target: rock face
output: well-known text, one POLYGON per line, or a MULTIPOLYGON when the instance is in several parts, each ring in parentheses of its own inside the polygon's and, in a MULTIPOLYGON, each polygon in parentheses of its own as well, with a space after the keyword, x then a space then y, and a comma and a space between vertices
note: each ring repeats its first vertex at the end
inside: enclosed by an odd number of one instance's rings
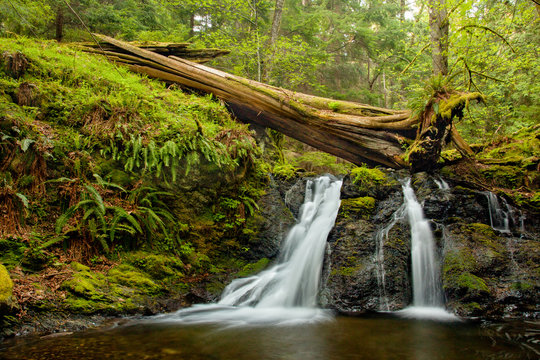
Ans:
MULTIPOLYGON (((264 194, 258 202, 260 213, 253 216, 250 220, 249 228, 256 229, 256 236, 249 240, 249 252, 246 257, 251 260, 265 258, 274 258, 279 252, 281 243, 286 236, 289 230, 296 221, 291 211, 285 203, 285 195, 281 193, 278 183, 272 179, 265 195, 264 194)), ((287 185, 281 184, 282 189, 287 185)))
MULTIPOLYGON (((457 186, 442 190, 436 183, 440 178, 421 173, 413 176, 411 181, 417 197, 423 207, 426 218, 430 219, 436 243, 442 283, 446 299, 446 305, 449 310, 462 316, 478 316, 486 318, 519 317, 539 317, 539 294, 540 246, 539 240, 540 229, 538 216, 510 207, 503 209, 508 212, 510 232, 492 230, 487 193, 457 186), (525 220, 522 225, 520 218, 525 220)), ((410 305, 412 299, 410 247, 410 232, 406 215, 401 206, 403 202, 402 188, 399 180, 409 175, 393 172, 386 172, 386 180, 371 186, 356 186, 349 178, 345 179, 342 191, 342 205, 334 228, 329 237, 329 245, 320 296, 322 306, 344 313, 393 310, 398 310, 410 305), (374 206, 365 205, 368 197, 375 199, 374 206)))

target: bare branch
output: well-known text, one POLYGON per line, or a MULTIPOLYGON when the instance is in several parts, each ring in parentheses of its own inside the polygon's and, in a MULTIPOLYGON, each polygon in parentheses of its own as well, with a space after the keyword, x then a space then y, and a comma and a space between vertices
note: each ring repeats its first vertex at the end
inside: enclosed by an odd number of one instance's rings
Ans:
POLYGON ((461 31, 470 28, 475 28, 482 29, 486 31, 490 32, 501 39, 505 44, 509 46, 511 50, 515 53, 515 51, 511 44, 501 35, 495 31, 490 28, 486 26, 472 24, 470 25, 466 25, 457 30, 457 31, 461 31))

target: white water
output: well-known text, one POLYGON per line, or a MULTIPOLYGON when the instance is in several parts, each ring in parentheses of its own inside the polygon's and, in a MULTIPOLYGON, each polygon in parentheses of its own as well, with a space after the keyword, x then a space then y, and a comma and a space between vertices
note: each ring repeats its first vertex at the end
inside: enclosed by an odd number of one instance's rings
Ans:
POLYGON ((412 269, 413 301, 412 306, 401 311, 400 314, 406 317, 423 318, 427 318, 441 320, 446 320, 457 319, 454 315, 445 311, 444 306, 444 299, 441 285, 439 265, 435 256, 435 246, 433 237, 429 222, 424 215, 422 207, 418 201, 410 184, 410 178, 403 185, 403 190, 404 198, 411 234, 411 257, 412 269))
POLYGON ((216 304, 195 306, 164 317, 165 321, 179 321, 189 323, 211 323, 242 324, 267 323, 282 324, 317 321, 329 318, 329 313, 317 308, 317 296, 327 237, 335 222, 340 204, 340 191, 342 182, 325 176, 307 182, 304 203, 300 209, 299 222, 292 228, 283 244, 280 256, 276 264, 256 275, 235 280, 224 290, 221 300, 216 304))
POLYGON ((491 227, 495 230, 504 233, 510 234, 510 215, 511 210, 506 200, 502 199, 503 202, 506 207, 506 210, 503 209, 499 202, 498 197, 494 193, 490 192, 485 192, 488 200, 488 206, 490 218, 491 227))
POLYGON ((446 191, 450 190, 450 186, 441 178, 439 178, 439 180, 434 179, 434 181, 440 190, 446 191))

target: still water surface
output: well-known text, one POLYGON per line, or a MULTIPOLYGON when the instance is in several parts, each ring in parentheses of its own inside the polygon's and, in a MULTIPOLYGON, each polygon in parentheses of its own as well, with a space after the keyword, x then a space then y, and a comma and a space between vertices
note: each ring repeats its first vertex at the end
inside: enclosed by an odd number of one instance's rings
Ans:
POLYGON ((240 326, 228 327, 204 324, 182 324, 171 322, 158 322, 151 320, 132 321, 118 326, 55 337, 21 339, 0 344, 0 359, 48 359, 185 359, 218 360, 269 359, 291 360, 392 359, 434 360, 439 359, 540 359, 538 339, 540 324, 532 322, 484 325, 459 322, 437 322, 377 316, 368 318, 340 317, 321 323, 280 326, 240 326))

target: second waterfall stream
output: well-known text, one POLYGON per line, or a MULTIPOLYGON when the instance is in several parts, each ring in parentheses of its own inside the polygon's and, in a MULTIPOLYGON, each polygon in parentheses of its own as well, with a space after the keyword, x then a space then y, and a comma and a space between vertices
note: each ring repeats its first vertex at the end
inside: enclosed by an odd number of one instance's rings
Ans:
POLYGON ((411 185, 411 180, 409 179, 403 183, 403 191, 405 210, 409 221, 411 236, 411 262, 412 272, 413 302, 411 306, 399 312, 406 317, 425 318, 429 318, 441 320, 452 320, 457 319, 454 315, 447 312, 444 307, 444 298, 441 281, 440 272, 440 265, 436 257, 435 244, 429 221, 425 218, 422 206, 418 201, 411 185))
POLYGON ((342 181, 333 179, 328 176, 323 176, 314 180, 307 180, 304 202, 300 210, 298 223, 292 228, 281 246, 281 252, 274 265, 258 274, 250 277, 237 279, 226 287, 218 303, 205 305, 197 305, 160 318, 166 321, 180 321, 186 323, 203 323, 242 324, 267 323, 284 324, 310 321, 321 321, 331 316, 327 311, 317 308, 317 295, 328 234, 334 225, 340 205, 340 193, 342 181))

